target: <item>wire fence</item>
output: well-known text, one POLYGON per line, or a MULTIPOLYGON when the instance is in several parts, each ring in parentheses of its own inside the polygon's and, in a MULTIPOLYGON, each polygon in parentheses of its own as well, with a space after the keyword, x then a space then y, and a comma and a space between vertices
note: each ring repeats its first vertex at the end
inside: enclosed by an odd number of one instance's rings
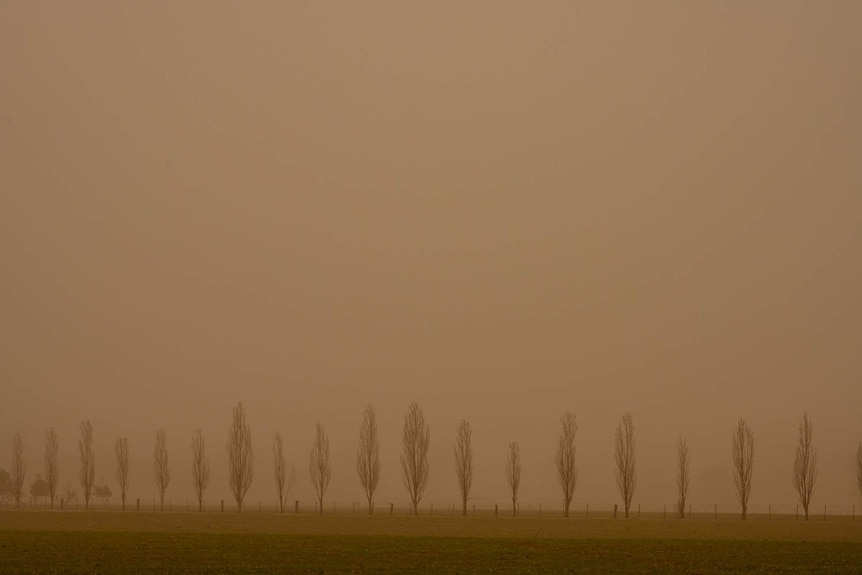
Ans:
MULTIPOLYGON (((128 499, 124 508, 116 499, 91 499, 88 508, 82 498, 74 497, 68 500, 56 499, 53 506, 44 498, 31 499, 18 505, 8 500, 0 502, 0 509, 9 510, 20 509, 24 510, 49 509, 56 511, 81 511, 85 510, 119 512, 195 512, 220 513, 237 512, 234 500, 205 500, 200 507, 197 500, 166 498, 163 505, 157 498, 141 499, 128 499)), ((419 516, 520 517, 565 517, 564 506, 519 502, 515 508, 510 504, 468 503, 466 514, 461 503, 440 503, 422 502, 414 513, 419 516)), ((249 513, 308 515, 369 515, 368 505, 364 502, 324 502, 322 512, 317 501, 293 500, 286 503, 282 512, 277 500, 245 500, 242 512, 249 513)), ((678 505, 674 504, 632 504, 628 519, 732 519, 741 517, 741 506, 733 504, 688 504, 684 510, 684 517, 680 517, 678 505)), ((803 506, 792 504, 750 504, 747 509, 746 519, 759 520, 796 520, 805 519, 803 506)), ((573 502, 569 509, 569 518, 592 519, 625 519, 625 513, 621 504, 573 502)), ((857 520, 857 505, 810 505, 809 520, 857 520)), ((372 515, 413 516, 414 511, 410 503, 375 503, 372 515)))

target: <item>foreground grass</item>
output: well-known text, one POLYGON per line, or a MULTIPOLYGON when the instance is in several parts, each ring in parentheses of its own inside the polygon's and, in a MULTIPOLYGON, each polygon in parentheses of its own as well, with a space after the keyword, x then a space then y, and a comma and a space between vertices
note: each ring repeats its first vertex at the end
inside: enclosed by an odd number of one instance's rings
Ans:
POLYGON ((322 535, 64 531, 0 531, 0 573, 286 573, 672 573, 862 573, 862 546, 853 542, 822 542, 702 540, 527 539, 367 535, 322 535))
POLYGON ((843 521, 633 520, 540 518, 498 518, 278 515, 274 514, 5 511, 0 510, 0 575, 7 573, 440 573, 838 573, 862 573, 862 522, 843 521))

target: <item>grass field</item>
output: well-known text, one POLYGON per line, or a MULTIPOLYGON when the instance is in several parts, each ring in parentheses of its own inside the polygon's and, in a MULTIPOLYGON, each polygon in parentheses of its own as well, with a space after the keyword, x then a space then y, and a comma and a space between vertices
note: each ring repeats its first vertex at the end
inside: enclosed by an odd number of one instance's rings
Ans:
POLYGON ((627 520, 539 518, 382 517, 206 513, 179 513, 0 511, 0 573, 275 573, 687 573, 862 573, 862 521, 789 521, 627 520))

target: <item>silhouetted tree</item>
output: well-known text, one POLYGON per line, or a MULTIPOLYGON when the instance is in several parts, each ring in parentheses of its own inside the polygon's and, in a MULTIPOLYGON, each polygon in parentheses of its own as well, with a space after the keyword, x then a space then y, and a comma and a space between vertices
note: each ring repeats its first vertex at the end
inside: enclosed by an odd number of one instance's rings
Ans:
POLYGON ((471 441, 472 435, 471 425, 466 420, 462 420, 457 428, 455 445, 454 447, 455 467, 457 479, 462 501, 462 516, 466 516, 467 512, 467 503, 472 484, 473 474, 473 457, 471 441))
POLYGON ((564 516, 569 518, 569 511, 576 485, 577 478, 575 437, 577 432, 576 416, 570 412, 566 412, 561 418, 561 432, 558 439, 555 457, 555 461, 558 480, 562 491, 564 504, 564 516))
POLYGON ((325 492, 328 487, 331 477, 331 471, 330 456, 329 452, 330 446, 329 440, 324 426, 318 421, 316 424, 316 430, 315 437, 309 458, 309 469, 311 481, 316 492, 318 503, 318 513, 323 514, 323 500, 325 492))
POLYGON ((53 425, 45 430, 45 439, 44 468, 45 480, 50 500, 50 507, 54 508, 54 500, 59 481, 59 471, 57 459, 58 451, 58 437, 53 425))
POLYGON ((679 518, 685 518, 685 511, 690 479, 690 452, 686 441, 680 435, 677 445, 677 460, 676 481, 678 497, 677 508, 679 518))
POLYGON ((88 509, 94 484, 95 456, 92 443, 93 439, 93 428, 89 420, 85 420, 80 423, 81 438, 79 441, 79 450, 81 462, 81 468, 79 474, 80 482, 85 500, 85 509, 88 509))
POLYGON ((368 513, 373 515, 373 498, 378 485, 380 474, 379 443, 378 431, 376 419, 376 409, 371 405, 367 405, 363 414, 363 420, 359 432, 359 444, 357 449, 356 470, 368 503, 368 513))
POLYGON ((62 494, 62 499, 68 502, 72 499, 77 497, 77 493, 75 489, 73 489, 71 481, 67 481, 66 485, 63 489, 62 494))
POLYGON ((288 474, 284 453, 283 443, 283 438, 280 432, 276 432, 274 440, 273 451, 273 469, 276 487, 280 513, 284 513, 285 504, 290 491, 294 484, 295 480, 295 470, 292 463, 288 474))
POLYGON ((860 442, 857 448, 857 475, 858 487, 861 495, 862 493, 862 442, 860 442))
POLYGON ((206 450, 206 441, 201 429, 197 429, 193 436, 192 445, 192 477, 193 485, 199 506, 199 511, 203 511, 203 502, 206 490, 209 482, 210 472, 209 459, 206 450))
POLYGON ((423 410, 416 402, 412 402, 408 408, 404 418, 403 434, 402 441, 403 453, 400 459, 402 471, 402 478, 409 494, 414 515, 418 515, 418 504, 424 496, 429 476, 428 453, 430 442, 430 427, 425 423, 423 410))
POLYGON ((732 436, 732 452, 734 468, 734 481, 738 499, 742 509, 741 519, 746 519, 747 513, 747 508, 751 491, 753 470, 754 438, 753 433, 744 419, 740 418, 732 436))
POLYGON ((238 512, 242 512, 242 504, 245 496, 253 480, 254 472, 254 458, 250 428, 246 420, 244 405, 240 401, 233 411, 233 418, 229 430, 227 444, 229 471, 229 482, 231 491, 235 498, 238 512))
POLYGON ((518 442, 514 441, 509 443, 508 455, 506 467, 506 476, 512 498, 513 510, 513 516, 517 516, 517 503, 521 474, 521 462, 518 442))
POLYGON ((113 493, 111 489, 105 482, 103 478, 101 478, 99 483, 94 485, 93 490, 93 494, 96 498, 101 499, 106 508, 107 508, 109 500, 113 493))
POLYGON ((809 507, 814 490, 817 477, 817 451, 813 444, 813 425, 807 413, 803 413, 803 418, 798 427, 798 438, 795 455, 793 474, 793 485, 797 492, 800 503, 803 507, 805 519, 809 520, 809 507))
POLYGON ((166 445, 166 434, 164 429, 159 429, 156 434, 156 439, 154 451, 153 470, 153 478, 158 490, 160 499, 160 510, 164 510, 164 502, 165 494, 170 482, 171 475, 169 466, 167 446, 166 445))
POLYGON ((16 502, 16 506, 20 507, 21 500, 24 492, 23 489, 26 473, 26 465, 23 459, 23 441, 20 433, 16 433, 13 437, 12 448, 12 471, 11 475, 13 491, 13 495, 16 502))
POLYGON ((38 498, 41 497, 48 498, 50 494, 47 483, 42 477, 41 474, 37 474, 36 480, 31 484, 30 489, 30 494, 33 499, 38 502, 38 498))
POLYGON ((5 503, 7 497, 11 496, 13 491, 12 482, 10 474, 4 469, 0 468, 0 503, 5 503))
POLYGON ((127 491, 129 483, 129 449, 126 437, 118 439, 115 443, 115 458, 116 460, 115 475, 119 487, 121 496, 122 508, 124 511, 126 506, 127 491))
POLYGON ((628 412, 623 415, 622 419, 615 432, 615 477, 618 490, 623 500, 625 517, 628 518, 631 502, 636 486, 635 445, 633 417, 628 412))

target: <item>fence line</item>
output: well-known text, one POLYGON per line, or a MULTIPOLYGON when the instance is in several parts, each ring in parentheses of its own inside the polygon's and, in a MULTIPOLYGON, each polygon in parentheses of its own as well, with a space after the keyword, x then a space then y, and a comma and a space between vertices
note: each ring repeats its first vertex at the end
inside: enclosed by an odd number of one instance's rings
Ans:
MULTIPOLYGON (((514 514, 511 502, 503 504, 473 502, 468 504, 467 517, 564 517, 563 505, 520 501, 514 514)), ((125 512, 149 513, 158 512, 198 512, 197 500, 166 498, 163 510, 158 499, 153 497, 145 499, 127 499, 125 512)), ((804 520, 804 510, 798 504, 748 504, 747 519, 804 520)), ((569 512, 570 518, 591 519, 624 518, 623 505, 608 503, 572 502, 569 512)), ((735 504, 710 504, 699 503, 686 505, 685 519, 731 519, 741 517, 741 507, 735 504)), ((640 503, 631 505, 629 519, 678 519, 678 507, 676 503, 640 503)), ((862 513, 862 506, 825 504, 809 506, 810 520, 839 519, 857 520, 857 513, 862 513)), ((368 507, 366 502, 324 501, 323 515, 368 515, 368 507)), ((462 516, 462 506, 458 503, 425 502, 418 505, 419 516, 462 516)), ((320 514, 317 500, 291 500, 285 504, 284 515, 309 515, 320 514)), ((410 516, 414 513, 409 503, 375 502, 374 515, 410 516)), ((243 513, 280 514, 277 500, 246 500, 243 504, 243 513)), ((209 513, 236 512, 235 501, 223 499, 204 500, 203 511, 209 513)), ((94 511, 124 512, 120 503, 114 498, 107 500, 91 499, 89 510, 94 511)), ((76 497, 71 500, 55 499, 54 511, 83 511, 85 506, 82 498, 76 497)), ((50 509, 50 501, 31 500, 20 505, 21 510, 50 509)), ((13 501, 0 501, 0 510, 19 509, 13 501)))

